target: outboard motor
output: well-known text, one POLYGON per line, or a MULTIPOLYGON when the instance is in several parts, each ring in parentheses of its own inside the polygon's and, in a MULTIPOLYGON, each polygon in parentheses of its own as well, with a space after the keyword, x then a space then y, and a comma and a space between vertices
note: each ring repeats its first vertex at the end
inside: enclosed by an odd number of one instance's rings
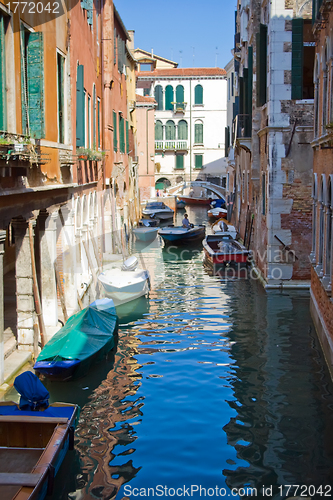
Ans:
POLYGON ((135 256, 131 256, 125 261, 124 262, 121 269, 124 271, 133 271, 137 268, 138 264, 138 261, 136 257, 135 256))

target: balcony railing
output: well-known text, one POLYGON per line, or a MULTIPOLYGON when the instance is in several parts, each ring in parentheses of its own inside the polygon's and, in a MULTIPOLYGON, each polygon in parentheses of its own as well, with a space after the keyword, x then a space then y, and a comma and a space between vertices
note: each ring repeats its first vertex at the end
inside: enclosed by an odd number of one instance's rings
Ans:
POLYGON ((173 108, 174 113, 184 113, 187 103, 185 102, 172 102, 174 109, 173 108))
POLYGON ((168 140, 162 141, 164 140, 160 141, 155 141, 155 150, 187 150, 188 148, 188 141, 186 140, 168 140))
POLYGON ((250 138, 251 136, 251 128, 250 115, 238 114, 235 118, 233 122, 233 129, 232 133, 233 133, 232 143, 235 145, 236 140, 242 138, 250 138))

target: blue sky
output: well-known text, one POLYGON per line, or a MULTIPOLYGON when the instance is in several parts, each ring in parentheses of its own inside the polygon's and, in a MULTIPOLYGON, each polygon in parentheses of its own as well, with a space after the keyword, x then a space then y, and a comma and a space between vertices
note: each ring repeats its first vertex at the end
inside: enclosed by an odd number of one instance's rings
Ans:
POLYGON ((232 59, 231 50, 233 46, 234 28, 234 14, 236 7, 236 0, 208 0, 204 1, 194 0, 166 0, 162 1, 132 0, 114 0, 115 6, 122 19, 127 30, 135 29, 135 48, 140 48, 149 51, 153 48, 154 53, 166 58, 171 59, 179 63, 179 67, 223 67, 232 59))

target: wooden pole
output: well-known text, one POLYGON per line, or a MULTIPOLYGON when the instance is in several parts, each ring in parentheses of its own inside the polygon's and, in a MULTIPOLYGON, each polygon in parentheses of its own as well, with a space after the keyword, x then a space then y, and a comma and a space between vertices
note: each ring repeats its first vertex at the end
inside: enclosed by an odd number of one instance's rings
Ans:
POLYGON ((67 309, 66 307, 64 294, 61 285, 61 281, 60 276, 57 265, 57 263, 55 260, 54 265, 55 274, 57 286, 59 292, 59 296, 61 304, 64 320, 66 323, 68 319, 67 309))
POLYGON ((38 356, 38 344, 39 330, 37 321, 34 319, 33 327, 34 333, 33 343, 34 347, 34 359, 36 362, 36 360, 38 356))
POLYGON ((33 234, 32 221, 29 221, 28 228, 29 226, 29 240, 30 246, 31 260, 33 280, 33 289, 35 305, 36 314, 37 314, 39 328, 40 332, 41 342, 41 347, 43 348, 45 344, 45 327, 43 318, 38 285, 37 278, 35 259, 34 248, 33 234))
POLYGON ((79 306, 82 311, 83 308, 83 304, 78 291, 77 292, 77 298, 79 306))
POLYGON ((97 276, 94 268, 93 265, 89 251, 88 245, 86 241, 83 241, 83 245, 85 250, 89 266, 92 273, 93 280, 95 288, 95 296, 97 296, 97 292, 99 291, 99 288, 97 276))

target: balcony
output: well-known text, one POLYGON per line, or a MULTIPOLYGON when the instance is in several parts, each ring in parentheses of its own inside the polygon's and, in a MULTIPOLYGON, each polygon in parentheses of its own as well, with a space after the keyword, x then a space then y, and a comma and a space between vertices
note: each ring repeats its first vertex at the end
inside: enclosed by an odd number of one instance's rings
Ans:
POLYGON ((242 147, 247 150, 251 151, 251 135, 252 129, 251 125, 250 115, 246 114, 240 114, 235 117, 233 122, 233 126, 232 135, 233 133, 232 142, 234 148, 237 142, 242 147))
POLYGON ((187 103, 185 102, 172 102, 171 105, 172 103, 174 107, 173 112, 175 113, 179 113, 184 114, 185 112, 186 107, 187 103))
POLYGON ((165 151, 169 150, 174 151, 187 151, 188 149, 188 141, 186 140, 167 140, 163 141, 155 141, 155 151, 165 151))

